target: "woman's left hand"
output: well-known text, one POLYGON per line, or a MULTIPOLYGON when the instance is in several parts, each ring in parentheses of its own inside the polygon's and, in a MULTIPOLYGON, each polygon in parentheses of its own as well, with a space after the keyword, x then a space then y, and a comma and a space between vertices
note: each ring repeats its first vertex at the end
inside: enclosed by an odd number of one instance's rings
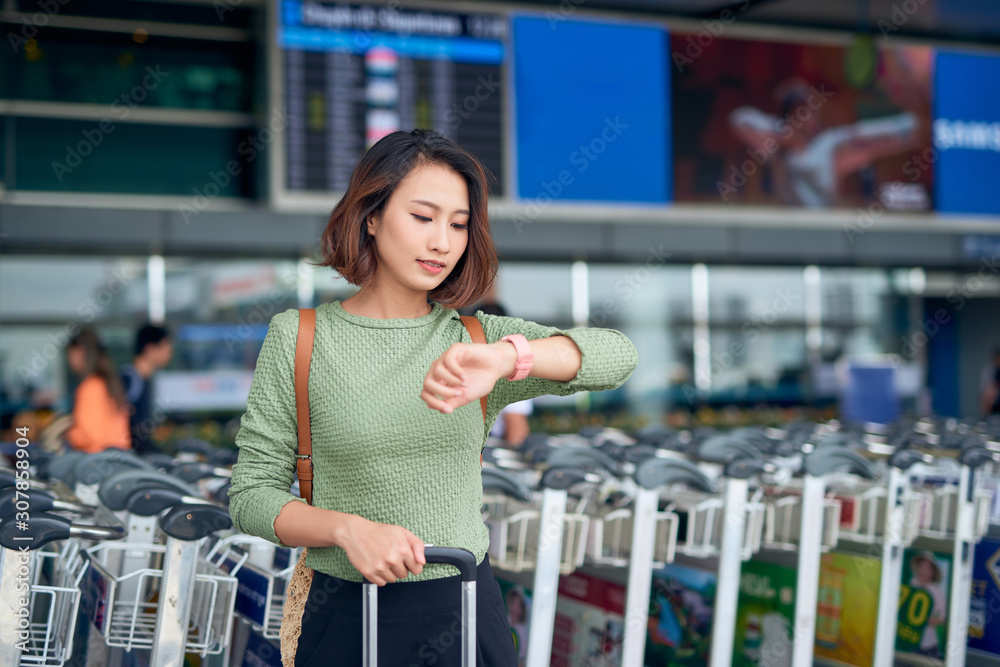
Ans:
POLYGON ((452 345, 437 359, 432 363, 425 378, 421 397, 430 408, 449 414, 456 408, 485 396, 492 390, 497 380, 510 374, 516 359, 516 350, 508 343, 486 345, 478 344, 457 343, 452 345))

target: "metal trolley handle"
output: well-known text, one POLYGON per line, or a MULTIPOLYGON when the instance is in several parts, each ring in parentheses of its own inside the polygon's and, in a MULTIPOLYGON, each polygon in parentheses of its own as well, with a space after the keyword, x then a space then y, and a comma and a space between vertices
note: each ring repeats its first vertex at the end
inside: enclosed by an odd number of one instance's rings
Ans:
POLYGON ((803 465, 805 473, 815 477, 821 477, 840 469, 846 468, 849 472, 867 479, 878 479, 880 475, 872 462, 866 459, 855 451, 846 447, 832 445, 819 448, 804 458, 803 465))
POLYGON ((523 501, 529 501, 532 496, 531 489, 521 480, 508 472, 492 468, 484 468, 482 471, 482 483, 484 492, 492 491, 499 492, 507 496, 523 501))
POLYGON ((125 528, 121 524, 97 525, 74 524, 70 519, 45 512, 30 512, 27 521, 19 522, 4 520, 0 525, 0 546, 6 549, 17 550, 24 548, 35 550, 55 541, 63 540, 73 537, 90 540, 109 540, 120 539, 125 536, 125 528))
POLYGON ((687 461, 676 459, 669 459, 653 458, 642 462, 636 469, 634 476, 635 480, 640 487, 650 490, 669 484, 682 483, 693 489, 699 490, 707 493, 715 493, 716 489, 715 485, 698 466, 687 461))
MULTIPOLYGON (((476 612, 476 598, 477 568, 476 557, 469 551, 459 548, 435 547, 429 544, 424 551, 426 564, 442 564, 451 565, 459 570, 462 582, 462 667, 471 667, 476 664, 476 629, 477 625, 476 612)), ((377 667, 377 620, 378 616, 377 597, 378 586, 363 578, 363 666, 368 667, 377 667)))
POLYGON ((119 472, 107 478, 102 482, 98 492, 98 497, 105 506, 114 511, 124 510, 129 496, 139 489, 156 488, 174 489, 186 496, 197 496, 198 492, 194 487, 177 479, 158 471, 137 469, 119 472))
POLYGON ((109 449, 93 454, 87 455, 76 464, 73 474, 76 482, 82 484, 99 484, 116 472, 135 469, 150 470, 155 470, 152 466, 127 450, 109 449))
MULTIPOLYGON (((30 493, 30 509, 35 512, 66 511, 81 514, 89 514, 93 512, 93 508, 75 502, 63 500, 58 498, 50 492, 42 489, 32 489, 30 493)), ((5 518, 13 515, 17 512, 18 494, 15 488, 0 489, 0 518, 5 518)))

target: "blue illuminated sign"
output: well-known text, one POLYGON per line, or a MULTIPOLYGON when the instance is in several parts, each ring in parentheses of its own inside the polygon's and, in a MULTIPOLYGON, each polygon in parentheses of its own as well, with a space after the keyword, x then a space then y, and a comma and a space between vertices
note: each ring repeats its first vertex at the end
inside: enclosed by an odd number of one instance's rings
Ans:
POLYGON ((520 198, 541 208, 557 202, 577 200, 652 203, 667 203, 672 197, 669 97, 668 34, 662 28, 621 24, 608 24, 522 15, 513 20, 513 32, 516 99, 517 189, 520 198))
POLYGON ((936 207, 940 212, 972 214, 1000 214, 1000 199, 996 189, 1000 173, 1000 57, 952 53, 939 53, 936 62, 935 119, 933 123, 933 142, 937 156, 935 172, 935 193, 936 207))

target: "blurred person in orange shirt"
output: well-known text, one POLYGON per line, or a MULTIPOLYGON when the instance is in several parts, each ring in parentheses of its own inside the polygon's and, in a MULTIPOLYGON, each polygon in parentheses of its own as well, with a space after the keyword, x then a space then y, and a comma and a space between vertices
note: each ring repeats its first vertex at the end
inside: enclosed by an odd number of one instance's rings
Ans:
POLYGON ((72 415, 72 425, 66 434, 66 440, 72 448, 88 453, 95 453, 113 447, 131 450, 131 441, 129 423, 129 406, 121 379, 114 364, 94 331, 86 329, 75 335, 67 345, 67 361, 72 371, 83 378, 75 393, 72 415))

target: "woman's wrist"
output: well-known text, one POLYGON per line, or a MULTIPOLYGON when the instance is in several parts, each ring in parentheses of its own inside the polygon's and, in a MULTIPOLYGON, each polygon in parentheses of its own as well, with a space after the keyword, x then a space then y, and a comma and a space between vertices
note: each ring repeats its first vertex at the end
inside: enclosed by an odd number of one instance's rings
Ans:
POLYGON ((499 371, 499 375, 498 379, 506 378, 513 374, 515 370, 517 361, 517 351, 513 344, 507 341, 499 341, 491 345, 498 350, 501 356, 501 365, 499 371))
POLYGON ((331 524, 331 534, 332 546, 343 548, 358 520, 364 520, 356 515, 334 511, 331 510, 332 519, 331 524))

